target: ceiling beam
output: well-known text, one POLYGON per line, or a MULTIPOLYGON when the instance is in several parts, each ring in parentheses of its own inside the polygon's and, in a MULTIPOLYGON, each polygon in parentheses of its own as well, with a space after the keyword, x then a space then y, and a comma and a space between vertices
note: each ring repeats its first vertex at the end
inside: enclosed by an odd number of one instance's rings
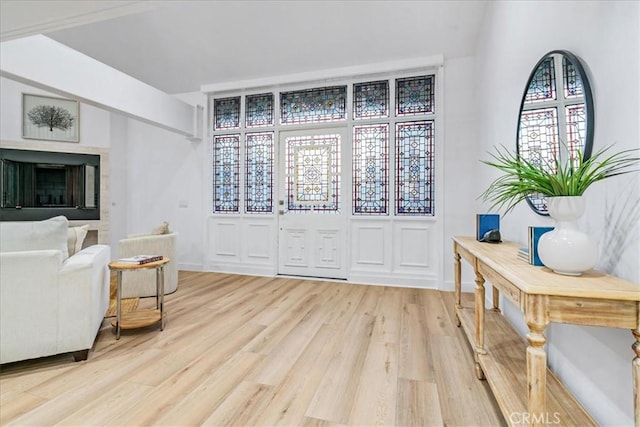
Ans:
POLYGON ((201 110, 130 76, 42 35, 38 35, 2 42, 0 48, 0 75, 108 110, 115 111, 185 136, 191 139, 198 137, 196 111, 201 115, 201 110))

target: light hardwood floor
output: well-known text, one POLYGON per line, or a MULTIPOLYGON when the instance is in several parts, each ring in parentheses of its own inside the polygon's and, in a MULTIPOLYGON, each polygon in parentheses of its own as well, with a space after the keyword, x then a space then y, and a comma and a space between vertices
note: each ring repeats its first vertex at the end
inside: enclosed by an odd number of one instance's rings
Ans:
MULTIPOLYGON (((357 285, 316 280, 258 277, 212 273, 180 272, 179 290, 165 299, 167 322, 164 332, 155 326, 137 330, 124 330, 118 342, 109 323, 106 319, 87 361, 75 363, 70 354, 3 365, 0 372, 0 425, 102 425, 121 426, 144 425, 231 425, 235 426, 308 425, 456 425, 475 426, 504 425, 504 421, 486 383, 475 378, 471 351, 461 330, 453 325, 453 293, 414 289, 357 285)), ((141 300, 140 307, 152 306, 154 298, 141 300)))

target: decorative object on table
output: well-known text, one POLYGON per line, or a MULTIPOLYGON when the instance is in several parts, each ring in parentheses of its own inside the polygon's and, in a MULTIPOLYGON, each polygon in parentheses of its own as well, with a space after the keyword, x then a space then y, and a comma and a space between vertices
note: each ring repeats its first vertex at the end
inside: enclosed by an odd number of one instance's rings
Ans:
POLYGON ((539 241, 542 235, 555 229, 554 227, 532 226, 528 226, 528 244, 527 248, 528 262, 532 265, 536 266, 540 266, 544 265, 539 256, 539 241))
POLYGON ((540 239, 538 245, 538 252, 542 263, 558 274, 573 275, 580 275, 584 272, 594 267, 597 261, 598 249, 596 244, 588 235, 577 228, 576 221, 583 215, 585 208, 585 200, 583 196, 551 197, 548 202, 549 214, 557 222, 554 230, 543 235, 540 239))
MULTIPOLYGON (((495 230, 499 231, 500 227, 500 214, 476 214, 476 239, 479 241, 484 241, 485 235, 488 231, 495 230)), ((500 240, 499 235, 498 236, 498 240, 500 240)), ((487 235, 486 238, 490 238, 487 235)))
POLYGON ((23 110, 22 114, 23 116, 22 137, 28 139, 33 139, 68 142, 79 142, 79 105, 77 101, 73 100, 44 96, 28 94, 23 94, 22 106, 23 110))
MULTIPOLYGON (((593 145, 594 127, 594 107, 589 78, 579 58, 566 50, 554 50, 543 56, 534 67, 526 84, 521 103, 517 126, 517 150, 520 157, 533 162, 550 161, 557 155, 562 159, 572 156, 577 152, 581 152, 585 160, 590 157, 593 145), (559 144, 559 141, 565 141, 566 145, 559 144)), ((545 195, 533 194, 525 199, 534 212, 544 216, 548 215, 547 199, 545 195)))
POLYGON ((492 229, 484 233, 483 237, 479 240, 480 242, 489 243, 502 243, 500 231, 497 229, 492 229))
POLYGON ((640 161, 637 149, 624 150, 613 154, 609 152, 613 146, 608 146, 596 152, 588 159, 584 159, 580 151, 563 163, 555 157, 552 164, 524 159, 502 146, 496 149, 497 153, 490 154, 493 160, 482 162, 503 171, 503 175, 493 181, 481 196, 482 200, 492 202, 491 209, 504 208, 508 214, 520 202, 527 199, 531 195, 542 195, 548 197, 550 215, 556 222, 555 230, 545 234, 540 240, 538 250, 542 262, 557 273, 578 275, 594 266, 596 261, 592 255, 594 245, 586 234, 579 232, 574 222, 584 213, 583 194, 589 186, 596 182, 615 176, 637 171, 630 168, 640 161), (579 252, 585 252, 583 261, 579 263, 575 260, 579 252), (563 259, 567 259, 567 265, 562 264, 563 259), (560 198, 556 203, 553 198, 560 198), (556 209, 550 208, 555 204, 556 209))
POLYGON ((517 252, 518 259, 519 259, 527 263, 529 263, 529 248, 527 247, 522 247, 518 249, 518 254, 517 252))
POLYGON ((163 257, 162 255, 136 255, 134 256, 125 258, 121 258, 116 261, 119 263, 124 264, 141 265, 158 261, 162 261, 163 257))

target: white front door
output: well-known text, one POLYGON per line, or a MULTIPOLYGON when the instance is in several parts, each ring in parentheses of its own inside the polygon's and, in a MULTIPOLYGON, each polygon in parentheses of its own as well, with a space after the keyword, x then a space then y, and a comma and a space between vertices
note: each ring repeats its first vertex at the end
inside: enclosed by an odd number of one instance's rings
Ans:
POLYGON ((350 207, 349 200, 350 176, 345 172, 348 159, 342 155, 350 151, 345 149, 347 141, 346 128, 323 128, 311 130, 281 132, 279 138, 280 161, 279 166, 280 185, 279 194, 279 274, 308 276, 345 279, 347 274, 347 212, 350 207))

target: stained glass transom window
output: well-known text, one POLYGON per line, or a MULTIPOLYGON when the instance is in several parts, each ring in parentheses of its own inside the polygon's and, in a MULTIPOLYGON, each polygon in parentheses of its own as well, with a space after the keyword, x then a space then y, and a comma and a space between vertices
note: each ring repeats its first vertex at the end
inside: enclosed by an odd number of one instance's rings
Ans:
POLYGON ((221 129, 232 129, 239 128, 240 124, 240 96, 236 97, 224 98, 214 100, 214 129, 218 130, 221 129))
POLYGON ((274 98, 273 93, 264 93, 266 94, 250 95, 246 96, 245 107, 246 127, 251 128, 251 127, 268 126, 273 125, 274 107, 274 98))
POLYGON ((339 208, 340 168, 340 135, 317 135, 286 138, 286 148, 287 162, 286 166, 287 186, 287 210, 292 211, 304 211, 337 212, 339 208))
POLYGON ((567 57, 563 57, 563 74, 565 98, 572 98, 584 96, 584 92, 582 80, 579 76, 575 66, 572 62, 567 59, 567 57))
POLYGON ((434 85, 435 75, 424 76, 396 79, 396 114, 399 116, 434 113, 434 85))
POLYGON ((389 137, 388 124, 375 125, 359 126, 354 127, 353 144, 353 214, 388 214, 388 141, 389 137))
POLYGON ((280 98, 281 124, 287 124, 314 123, 337 121, 346 119, 346 86, 335 86, 286 92, 280 93, 280 98))
POLYGON ((388 80, 354 84, 353 93, 353 103, 354 119, 378 118, 388 117, 389 113, 389 89, 388 80))
POLYGON ((525 97, 525 103, 531 103, 552 100, 556 99, 556 83, 554 59, 552 56, 543 61, 537 69, 531 81, 525 97))
POLYGON ((273 168, 274 132, 265 132, 263 133, 250 133, 246 134, 246 152, 245 201, 245 208, 247 213, 268 213, 272 212, 273 200, 273 168))
POLYGON ((224 136, 215 136, 213 145, 214 177, 213 181, 214 191, 214 212, 219 213, 239 212, 239 155, 240 135, 226 135, 224 136))
POLYGON ((434 186, 435 168, 433 147, 434 147, 433 121, 419 121, 419 122, 396 123, 396 214, 401 215, 434 215, 434 186))

